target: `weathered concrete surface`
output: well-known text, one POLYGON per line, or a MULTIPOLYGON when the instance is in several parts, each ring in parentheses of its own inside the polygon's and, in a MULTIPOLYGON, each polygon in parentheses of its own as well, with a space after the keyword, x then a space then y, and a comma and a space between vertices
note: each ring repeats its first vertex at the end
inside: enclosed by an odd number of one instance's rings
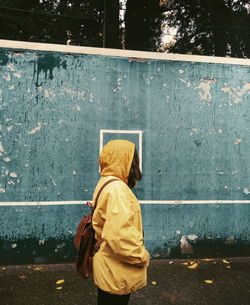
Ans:
MULTIPOLYGON (((207 261, 203 260, 192 260, 199 265, 193 269, 187 268, 191 266, 195 267, 197 265, 191 265, 190 260, 152 260, 148 274, 149 278, 147 287, 133 294, 129 305, 166 305, 170 304, 181 305, 246 305, 250 305, 250 257, 247 258, 216 259, 207 261), (203 282, 205 280, 212 280, 211 284, 203 282), (187 261, 189 265, 184 265, 187 261)), ((94 305, 96 298, 96 289, 91 280, 83 282, 76 274, 73 264, 64 264, 62 265, 52 265, 8 266, 0 268, 0 303, 6 305, 25 305, 29 304, 36 305, 56 305, 60 304, 69 305, 94 305), (57 285, 56 282, 63 279, 64 283, 57 285), (61 286, 62 290, 55 289, 61 286)))
POLYGON ((81 217, 88 209, 82 205, 82 200, 91 200, 94 188, 99 177, 97 161, 100 147, 111 139, 122 138, 134 141, 142 154, 143 178, 136 189, 137 197, 142 203, 142 212, 146 246, 153 258, 185 257, 185 255, 202 256, 249 256, 250 252, 250 157, 249 125, 250 119, 250 64, 247 60, 244 65, 236 65, 233 58, 230 63, 198 62, 195 56, 192 61, 178 60, 147 59, 142 51, 139 61, 131 56, 117 57, 115 51, 108 55, 94 55, 82 47, 80 53, 70 53, 72 49, 68 45, 63 52, 58 52, 48 45, 46 51, 36 44, 37 50, 24 50, 2 47, 0 42, 0 264, 57 263, 71 263, 74 252, 72 240, 81 217), (142 134, 141 142, 138 131, 142 134))

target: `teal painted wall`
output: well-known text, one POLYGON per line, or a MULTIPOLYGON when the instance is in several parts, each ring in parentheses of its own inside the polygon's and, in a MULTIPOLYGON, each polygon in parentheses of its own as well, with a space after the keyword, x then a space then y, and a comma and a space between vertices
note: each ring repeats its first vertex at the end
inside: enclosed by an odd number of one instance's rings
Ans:
MULTIPOLYGON (((139 200, 236 200, 235 204, 179 204, 175 205, 153 204, 142 205, 146 243, 153 257, 180 256, 185 255, 196 256, 219 255, 224 252, 230 255, 246 255, 250 253, 249 203, 236 203, 250 198, 249 132, 250 112, 250 66, 159 60, 136 61, 128 58, 94 55, 0 49, 0 166, 1 170, 0 185, 0 202, 38 202, 90 200, 98 177, 99 133, 101 129, 126 130, 143 130, 143 179, 136 190, 139 200)), ((0 206, 0 258, 2 263, 71 261, 75 255, 71 241, 79 219, 87 208, 77 205, 41 205, 34 206, 0 206)), ((137 143, 138 137, 134 135, 125 135, 137 143)), ((105 135, 105 142, 118 135, 105 135)))

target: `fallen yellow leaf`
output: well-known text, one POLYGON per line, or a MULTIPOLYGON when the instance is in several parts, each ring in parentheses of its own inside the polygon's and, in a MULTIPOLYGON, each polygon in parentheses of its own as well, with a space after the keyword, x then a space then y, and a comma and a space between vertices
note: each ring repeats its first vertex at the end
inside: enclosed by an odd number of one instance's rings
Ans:
POLYGON ((205 258, 206 259, 201 259, 204 261, 213 261, 213 259, 205 258))
POLYGON ((62 286, 60 286, 55 288, 58 290, 61 290, 62 288, 62 286))
POLYGON ((189 263, 188 262, 184 262, 184 263, 181 264, 183 265, 189 265, 189 263))
POLYGON ((227 269, 230 269, 232 267, 230 266, 226 266, 227 269))
POLYGON ((42 268, 40 267, 36 267, 34 268, 32 269, 36 271, 42 270, 42 268))
POLYGON ((223 263, 227 264, 231 263, 225 259, 223 259, 223 263))
POLYGON ((60 284, 64 283, 64 282, 63 278, 62 280, 58 280, 56 283, 56 284, 60 284))
POLYGON ((158 283, 156 281, 152 281, 152 284, 155 285, 158 283))
POLYGON ((204 282, 208 284, 212 284, 214 282, 211 280, 204 280, 204 282))
POLYGON ((194 263, 191 265, 187 266, 187 268, 192 269, 194 269, 198 267, 198 263, 194 263))

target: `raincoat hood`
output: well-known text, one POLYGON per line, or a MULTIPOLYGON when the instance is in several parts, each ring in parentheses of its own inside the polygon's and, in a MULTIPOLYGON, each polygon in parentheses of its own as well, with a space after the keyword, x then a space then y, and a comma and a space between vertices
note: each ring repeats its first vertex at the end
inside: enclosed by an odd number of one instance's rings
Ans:
POLYGON ((127 184, 129 173, 134 155, 135 148, 135 144, 126 140, 114 140, 107 143, 103 148, 101 154, 99 158, 99 162, 101 170, 101 176, 105 177, 108 176, 114 176, 122 180, 127 184))

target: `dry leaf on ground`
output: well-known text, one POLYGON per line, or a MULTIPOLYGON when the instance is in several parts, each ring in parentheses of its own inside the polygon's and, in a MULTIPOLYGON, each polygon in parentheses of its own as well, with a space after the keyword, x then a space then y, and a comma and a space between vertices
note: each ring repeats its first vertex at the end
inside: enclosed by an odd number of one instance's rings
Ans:
POLYGON ((225 259, 223 259, 223 263, 228 264, 231 262, 225 259))
POLYGON ((36 267, 34 268, 32 269, 36 271, 42 270, 42 268, 40 267, 36 267))
POLYGON ((214 282, 211 280, 204 280, 204 282, 208 284, 212 284, 214 282))
POLYGON ((63 278, 62 280, 59 280, 55 283, 59 285, 60 284, 64 283, 64 282, 63 278))
POLYGON ((194 263, 191 265, 187 266, 187 268, 192 269, 194 269, 198 267, 198 263, 194 263))

